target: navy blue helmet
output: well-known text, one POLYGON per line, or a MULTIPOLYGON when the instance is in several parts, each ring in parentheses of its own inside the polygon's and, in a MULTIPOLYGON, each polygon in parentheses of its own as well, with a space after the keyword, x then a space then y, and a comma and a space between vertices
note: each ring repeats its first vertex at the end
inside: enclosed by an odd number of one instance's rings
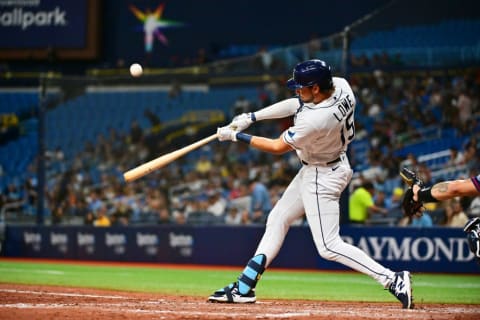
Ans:
POLYGON ((315 84, 319 85, 320 89, 327 90, 333 88, 331 69, 324 61, 317 59, 312 59, 300 63, 296 65, 293 71, 293 77, 287 81, 287 87, 291 89, 299 89, 299 88, 311 86, 315 84))

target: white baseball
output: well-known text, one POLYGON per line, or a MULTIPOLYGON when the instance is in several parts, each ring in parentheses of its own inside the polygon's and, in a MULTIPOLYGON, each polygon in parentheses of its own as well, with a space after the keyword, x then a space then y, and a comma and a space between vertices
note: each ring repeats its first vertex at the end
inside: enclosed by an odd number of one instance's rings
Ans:
POLYGON ((138 77, 142 75, 143 73, 143 69, 141 65, 137 63, 135 63, 130 66, 130 74, 134 77, 138 77))

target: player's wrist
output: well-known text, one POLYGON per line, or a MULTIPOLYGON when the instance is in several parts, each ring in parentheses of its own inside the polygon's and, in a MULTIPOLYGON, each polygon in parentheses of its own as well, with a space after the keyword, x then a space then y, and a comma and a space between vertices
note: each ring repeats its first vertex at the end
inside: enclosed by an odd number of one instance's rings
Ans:
POLYGON ((424 203, 439 202, 439 200, 434 197, 431 192, 432 187, 426 187, 428 188, 423 188, 419 190, 418 189, 417 196, 418 200, 417 201, 424 203))
POLYGON ((240 141, 244 143, 249 144, 251 143, 252 136, 248 134, 246 134, 242 132, 237 132, 235 135, 236 141, 240 141))

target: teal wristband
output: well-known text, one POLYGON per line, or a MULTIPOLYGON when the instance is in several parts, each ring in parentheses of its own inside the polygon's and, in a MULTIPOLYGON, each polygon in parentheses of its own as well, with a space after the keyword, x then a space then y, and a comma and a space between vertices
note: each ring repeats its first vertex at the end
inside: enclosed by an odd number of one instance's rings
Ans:
POLYGON ((240 141, 245 143, 250 145, 252 137, 251 135, 240 132, 239 131, 236 135, 237 142, 238 141, 240 141))

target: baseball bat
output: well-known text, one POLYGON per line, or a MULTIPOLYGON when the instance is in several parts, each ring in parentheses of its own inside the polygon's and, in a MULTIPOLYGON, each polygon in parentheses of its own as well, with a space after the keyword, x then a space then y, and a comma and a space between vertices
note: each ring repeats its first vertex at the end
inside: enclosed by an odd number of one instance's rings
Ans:
POLYGON ((217 138, 217 134, 216 133, 212 135, 182 148, 161 156, 125 172, 123 175, 125 182, 130 182, 140 178, 150 173, 155 170, 159 169, 167 165, 175 160, 200 147, 204 145, 217 138))

